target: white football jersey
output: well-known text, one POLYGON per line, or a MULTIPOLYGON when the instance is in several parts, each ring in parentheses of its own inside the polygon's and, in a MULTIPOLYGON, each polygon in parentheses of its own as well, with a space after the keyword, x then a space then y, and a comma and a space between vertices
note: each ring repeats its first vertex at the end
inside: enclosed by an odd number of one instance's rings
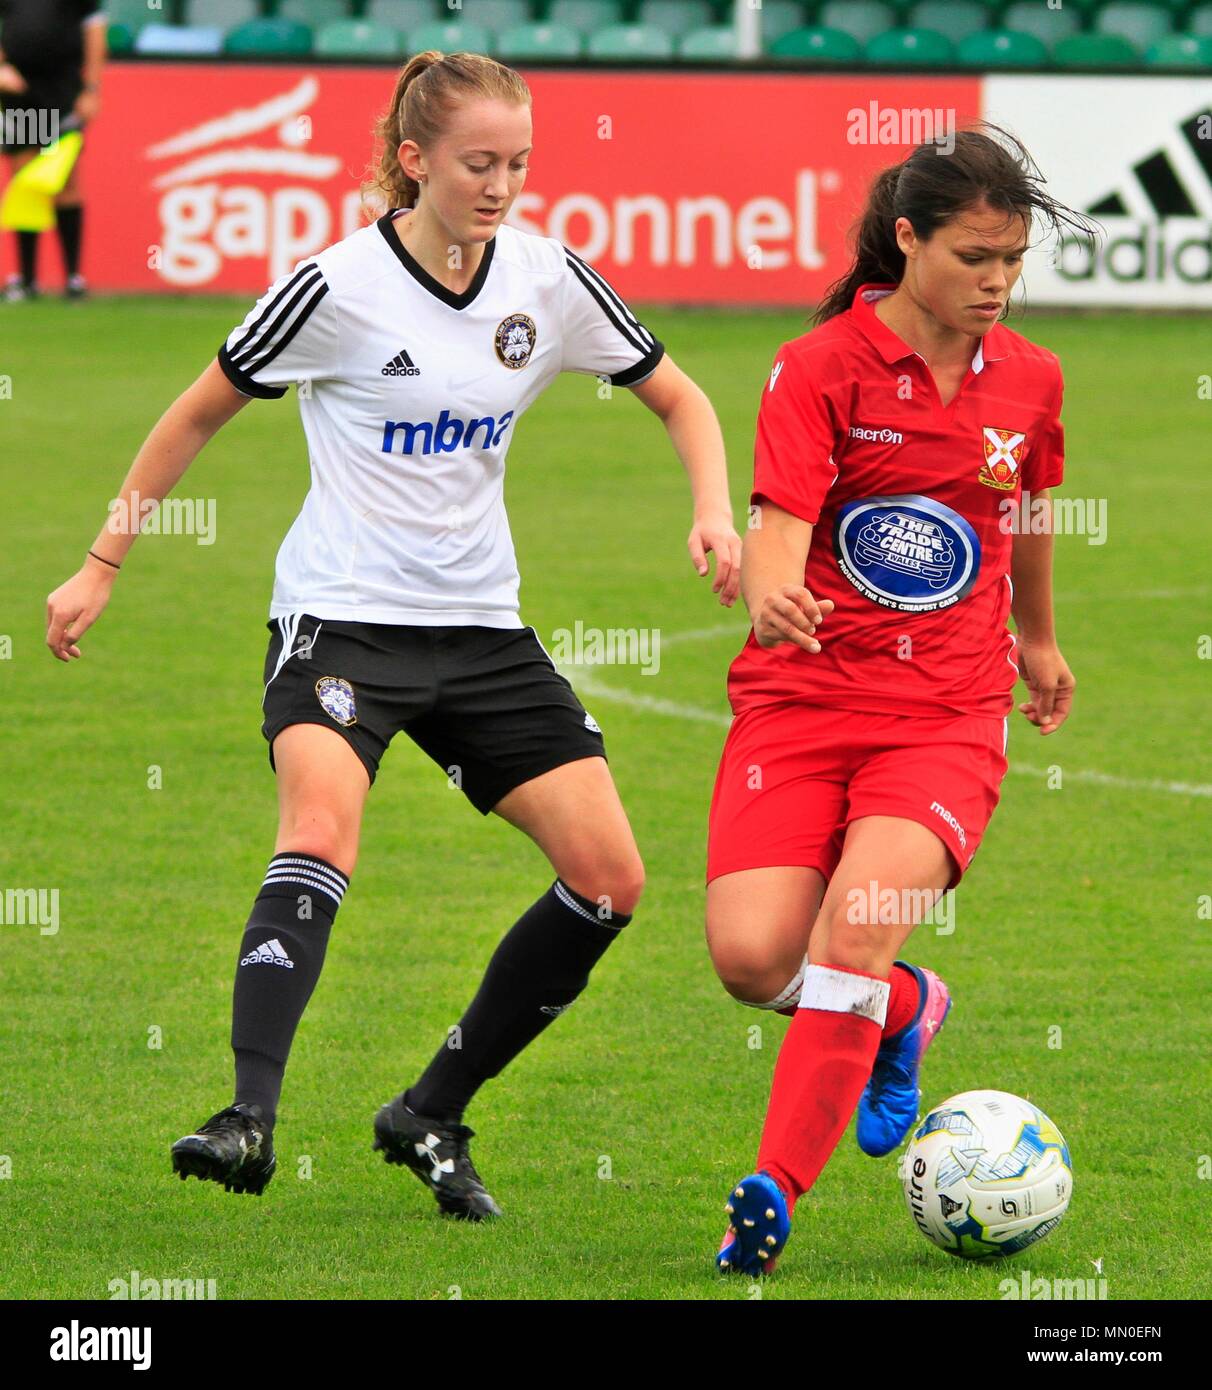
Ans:
POLYGON ((485 248, 467 291, 455 293, 430 276, 402 246, 388 214, 300 264, 271 287, 219 349, 219 363, 234 387, 249 396, 277 398, 295 383, 310 458, 311 488, 278 553, 270 617, 306 611, 320 618, 399 624, 517 627, 519 575, 503 497, 506 454, 521 414, 562 370, 598 375, 624 386, 640 383, 654 371, 665 350, 602 276, 559 242, 502 224, 485 248))

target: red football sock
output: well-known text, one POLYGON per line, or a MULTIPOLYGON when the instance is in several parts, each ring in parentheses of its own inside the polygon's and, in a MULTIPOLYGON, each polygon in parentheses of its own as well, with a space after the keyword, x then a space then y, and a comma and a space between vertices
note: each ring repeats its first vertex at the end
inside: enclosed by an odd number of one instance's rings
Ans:
POLYGON ((917 978, 909 969, 898 963, 893 968, 889 979, 890 991, 887 1009, 887 1014, 882 1033, 882 1038, 887 1038, 901 1030, 911 1022, 921 1001, 921 992, 917 978))
POLYGON ((787 1195, 789 1209, 811 1187, 841 1138, 870 1075, 881 1036, 890 986, 883 978, 847 968, 813 964, 806 967, 800 1005, 783 1040, 774 1071, 772 1089, 758 1154, 757 1170, 767 1172, 787 1195))

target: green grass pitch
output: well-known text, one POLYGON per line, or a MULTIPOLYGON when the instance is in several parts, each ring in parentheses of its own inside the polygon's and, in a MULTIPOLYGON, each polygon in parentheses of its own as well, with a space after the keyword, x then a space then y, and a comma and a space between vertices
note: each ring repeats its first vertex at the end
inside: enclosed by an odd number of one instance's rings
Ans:
MULTIPOLYGON (((44 597, 77 568, 146 430, 211 357, 246 300, 102 300, 3 309, 2 479, 0 633, 12 641, 0 671, 5 809, 0 886, 59 889, 59 932, 1 925, 0 1297, 99 1298, 133 1269, 157 1278, 215 1279, 218 1298, 751 1298, 752 1285, 712 1274, 727 1184, 751 1165, 783 1019, 734 1004, 715 981, 702 938, 705 818, 725 725, 725 670, 746 632, 741 608, 722 610, 686 557, 690 493, 661 425, 625 389, 599 401, 593 378, 563 377, 521 421, 510 454, 507 498, 523 576, 522 613, 543 638, 572 625, 658 628, 667 642, 658 676, 604 666, 583 684, 649 871, 639 913, 576 1007, 473 1103, 474 1157, 507 1216, 491 1228, 445 1223, 417 1181, 371 1152, 373 1110, 414 1078, 470 997, 493 944, 552 877, 536 848, 495 817, 481 818, 411 743, 395 742, 369 801, 360 860, 290 1062, 277 1131, 280 1170, 260 1201, 171 1177, 168 1145, 230 1099, 229 1004, 237 944, 273 843, 277 808, 258 710, 274 552, 308 486, 295 401, 250 404, 191 467, 177 495, 216 499, 216 543, 149 535, 138 543, 79 662, 65 668, 45 650, 44 597)), ((1013 1090, 1041 1104, 1070 1141, 1077 1176, 1070 1215, 1047 1241, 1010 1261, 975 1266, 945 1257, 914 1231, 890 1159, 861 1156, 850 1128, 798 1218, 767 1298, 997 1299, 1005 1277, 1088 1278, 1099 1259, 1110 1297, 1202 1297, 1212 1223, 1206 1018, 1212 923, 1199 917, 1199 895, 1212 893, 1208 840, 1212 767, 1206 721, 1212 665, 1197 654, 1210 614, 1208 404, 1197 389, 1209 365, 1206 324, 1194 318, 1034 316, 1014 325, 1059 352, 1067 373, 1068 495, 1108 499, 1107 544, 1057 540, 1057 609, 1061 644, 1080 681, 1075 718, 1046 742, 1016 714, 1001 807, 957 901, 955 933, 919 932, 908 953, 949 980, 957 1006, 924 1071, 925 1105, 974 1086, 1013 1090)), ((742 525, 758 396, 778 343, 805 330, 803 316, 651 310, 643 318, 715 403, 728 442, 734 504, 742 525)))

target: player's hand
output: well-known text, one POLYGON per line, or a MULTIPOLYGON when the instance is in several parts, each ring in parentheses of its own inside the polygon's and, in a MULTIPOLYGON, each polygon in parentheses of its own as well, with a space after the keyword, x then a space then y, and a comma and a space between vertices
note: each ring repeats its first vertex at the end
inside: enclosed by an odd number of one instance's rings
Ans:
POLYGON ((108 602, 117 571, 89 558, 78 572, 50 595, 47 600, 48 631, 46 641, 53 654, 64 662, 78 658, 82 655, 77 642, 100 615, 108 602))
POLYGON ((83 91, 78 97, 73 108, 73 114, 85 125, 96 119, 100 110, 100 96, 95 92, 83 91))
POLYGON ((739 592, 742 542, 734 528, 730 516, 723 515, 716 517, 696 518, 687 542, 691 558, 700 576, 708 574, 707 552, 712 551, 716 554, 716 574, 711 591, 718 594, 720 603, 725 606, 732 606, 739 592))
POLYGON ((18 94, 27 90, 28 84, 18 70, 10 63, 0 63, 0 92, 18 94))
POLYGON ((753 623, 755 639, 760 647, 771 648, 787 640, 812 653, 820 652, 820 643, 814 635, 824 619, 835 607, 834 601, 826 599, 816 600, 804 586, 783 585, 765 597, 753 623))
POLYGON ((1020 712, 1045 735, 1055 732, 1067 718, 1071 710, 1076 680, 1068 667, 1055 642, 1034 642, 1019 635, 1018 641, 1018 666, 1032 698, 1018 705, 1020 712))

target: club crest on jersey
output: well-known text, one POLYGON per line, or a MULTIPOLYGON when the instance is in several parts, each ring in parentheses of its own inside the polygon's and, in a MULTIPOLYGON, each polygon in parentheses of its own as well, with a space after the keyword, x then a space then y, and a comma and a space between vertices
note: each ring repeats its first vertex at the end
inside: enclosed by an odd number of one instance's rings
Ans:
POLYGON ((965 518, 936 500, 918 494, 854 499, 839 508, 834 530, 835 557, 842 574, 868 599, 881 607, 910 612, 930 612, 954 605, 970 591, 980 570, 981 541, 965 518))
POLYGON ((1017 484, 1020 465, 1025 442, 1025 434, 1011 430, 983 427, 984 460, 978 474, 978 481, 996 489, 1006 491, 1013 490, 1017 484))
POLYGON ((527 365, 534 350, 537 332, 534 320, 522 313, 515 313, 506 318, 497 326, 494 337, 494 344, 498 358, 505 367, 516 371, 527 365))
POLYGON ((349 727, 356 723, 357 718, 355 697, 351 685, 342 678, 327 676, 316 681, 316 693, 321 706, 340 726, 349 727))

